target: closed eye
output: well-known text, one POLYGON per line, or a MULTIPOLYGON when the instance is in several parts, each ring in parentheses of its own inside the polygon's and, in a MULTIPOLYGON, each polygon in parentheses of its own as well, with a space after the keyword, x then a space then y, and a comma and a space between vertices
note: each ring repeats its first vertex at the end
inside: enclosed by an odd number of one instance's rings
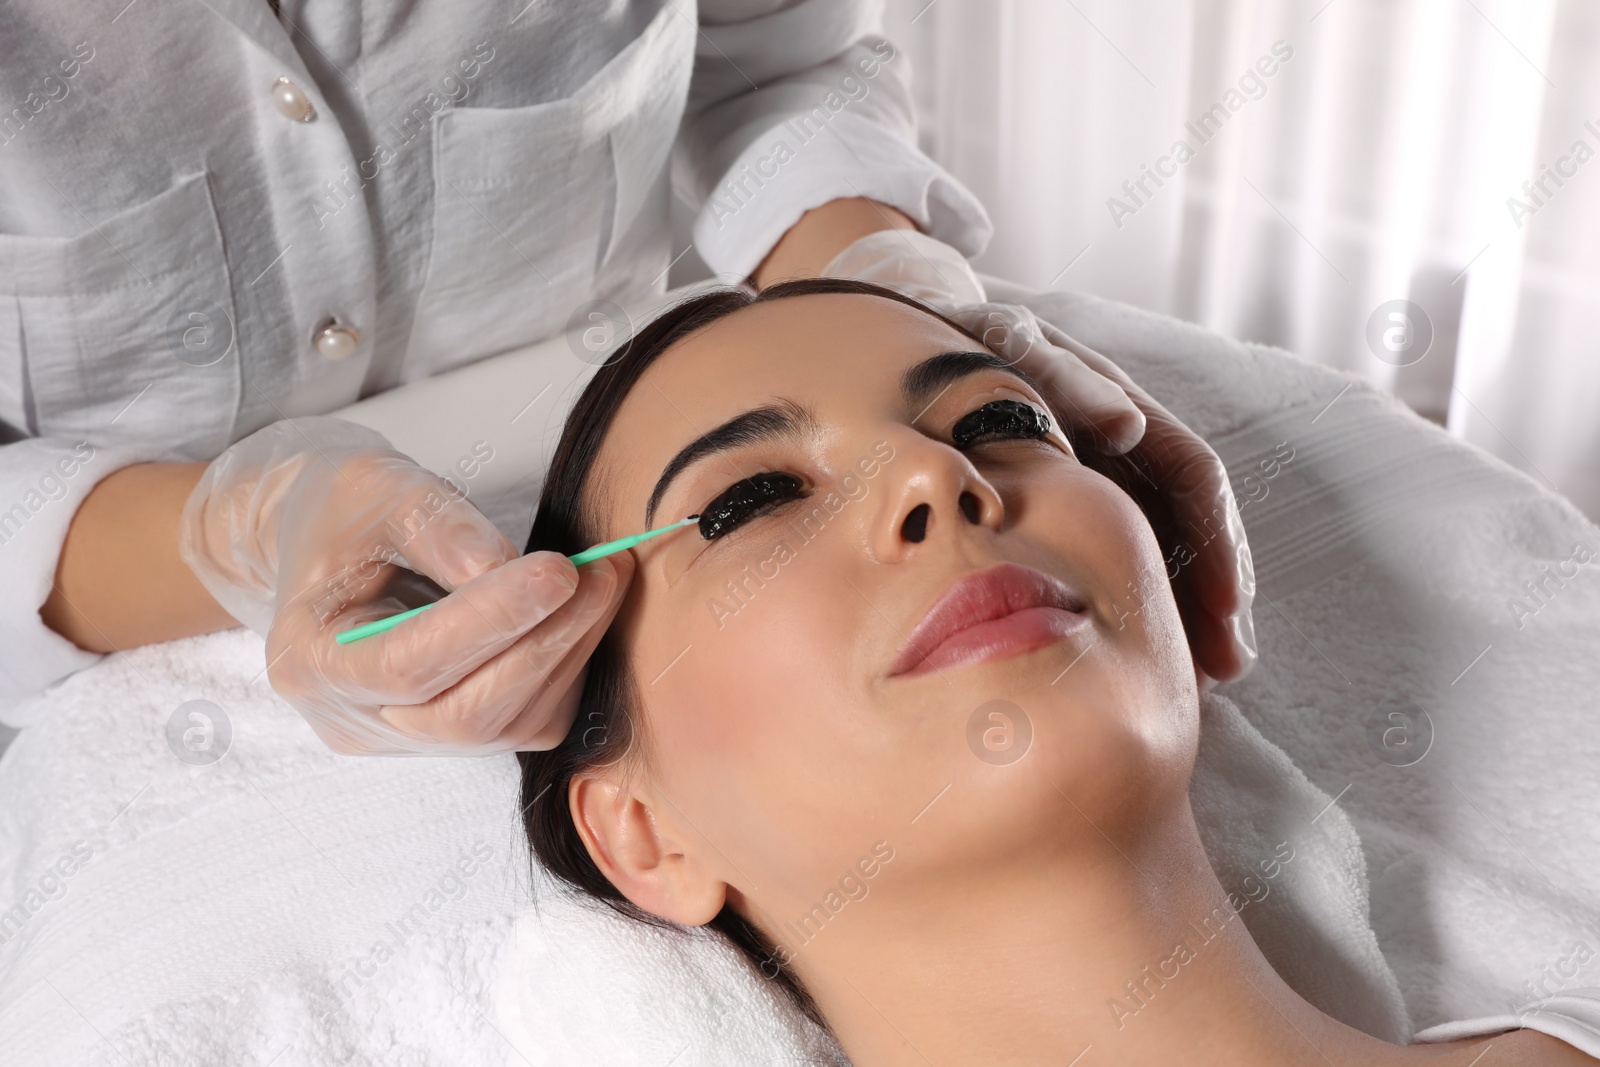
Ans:
POLYGON ((782 472, 763 472, 735 483, 716 497, 701 510, 698 526, 702 537, 708 541, 720 538, 756 516, 764 514, 789 501, 804 496, 801 478, 782 472))
POLYGON ((1033 405, 1012 399, 997 399, 988 402, 960 418, 951 429, 951 439, 956 448, 963 451, 986 442, 996 440, 1042 440, 1050 433, 1051 425, 1049 417, 1033 405))

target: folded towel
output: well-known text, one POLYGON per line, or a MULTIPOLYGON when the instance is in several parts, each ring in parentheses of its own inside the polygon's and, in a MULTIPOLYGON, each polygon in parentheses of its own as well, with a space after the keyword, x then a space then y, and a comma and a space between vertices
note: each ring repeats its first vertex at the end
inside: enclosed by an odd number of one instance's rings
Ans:
POLYGON ((1566 990, 1543 999, 1537 1009, 1442 1024, 1415 1035, 1418 1041, 1447 1042, 1487 1033, 1495 1033, 1522 1027, 1530 1027, 1559 1038, 1576 1047, 1591 1052, 1600 1042, 1600 988, 1566 990), (1532 1019, 1538 1019, 1539 1025, 1531 1026, 1532 1019))

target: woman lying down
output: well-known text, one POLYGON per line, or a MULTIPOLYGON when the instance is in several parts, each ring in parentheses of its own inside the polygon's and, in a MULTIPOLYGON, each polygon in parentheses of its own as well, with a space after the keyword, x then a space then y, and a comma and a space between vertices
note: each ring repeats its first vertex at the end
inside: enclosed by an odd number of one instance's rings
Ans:
POLYGON ((629 596, 592 660, 573 729, 557 750, 522 754, 527 833, 542 864, 575 887, 641 920, 716 927, 838 1041, 855 1066, 914 1064, 1550 1065, 1600 1062, 1533 1030, 1433 1045, 1395 1046, 1334 1021, 1287 987, 1238 922, 1193 954, 1136 1019, 1126 1018, 1127 983, 1195 939, 1196 925, 1233 909, 1200 844, 1187 792, 1198 743, 1198 681, 1178 610, 1162 574, 1164 517, 1127 459, 1098 455, 1070 437, 1027 379, 953 324, 913 302, 864 283, 825 280, 703 295, 656 319, 596 375, 567 420, 527 549, 567 552, 693 514, 703 521, 640 546, 629 596), (832 892, 849 906, 814 910, 832 892))

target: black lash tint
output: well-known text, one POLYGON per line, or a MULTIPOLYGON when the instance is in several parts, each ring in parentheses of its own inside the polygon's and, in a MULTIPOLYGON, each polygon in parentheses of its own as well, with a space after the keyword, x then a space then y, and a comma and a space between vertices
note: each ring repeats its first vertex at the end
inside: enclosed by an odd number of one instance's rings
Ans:
POLYGON ((700 513, 698 524, 702 537, 708 541, 718 538, 757 513, 785 500, 799 495, 802 483, 798 477, 787 473, 766 472, 735 483, 708 504, 700 513))
POLYGON ((999 399, 987 403, 959 419, 951 431, 952 442, 959 450, 991 438, 1005 438, 1042 439, 1049 433, 1050 421, 1046 415, 1030 404, 1008 399, 999 399))

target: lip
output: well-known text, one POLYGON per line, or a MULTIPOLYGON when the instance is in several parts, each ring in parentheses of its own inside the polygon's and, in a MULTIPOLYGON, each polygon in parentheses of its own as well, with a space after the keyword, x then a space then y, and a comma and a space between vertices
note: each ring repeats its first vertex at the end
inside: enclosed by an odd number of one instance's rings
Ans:
POLYGON ((1003 563, 957 580, 929 609, 897 652, 888 674, 892 676, 914 675, 958 665, 1015 656, 1051 645, 1091 622, 1086 599, 1057 578, 1017 563, 1003 563))

